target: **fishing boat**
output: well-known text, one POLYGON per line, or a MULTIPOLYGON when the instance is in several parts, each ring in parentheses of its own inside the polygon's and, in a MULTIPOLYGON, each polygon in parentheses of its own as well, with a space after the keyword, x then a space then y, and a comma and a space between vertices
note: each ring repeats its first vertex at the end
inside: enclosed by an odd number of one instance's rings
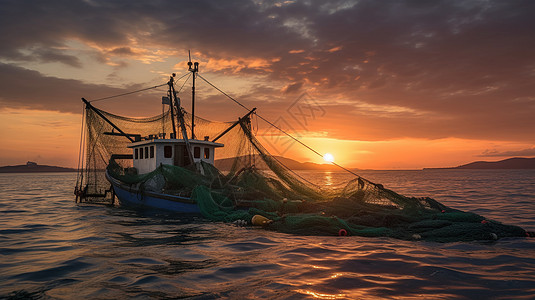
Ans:
MULTIPOLYGON (((214 152, 216 147, 223 147, 223 144, 217 143, 210 141, 192 139, 190 140, 169 138, 171 139, 151 139, 134 142, 128 147, 134 151, 133 160, 133 165, 140 175, 146 174, 156 170, 157 166, 164 164, 186 167, 192 161, 198 165, 201 161, 213 165, 214 161, 214 152), (193 158, 191 158, 189 152, 193 152, 193 158), (186 151, 189 147, 193 151, 186 151)), ((111 184, 114 194, 122 206, 129 206, 140 207, 144 206, 184 213, 200 213, 198 205, 187 196, 173 195, 155 191, 141 191, 139 187, 126 184, 113 177, 106 170, 106 177, 111 184)))
POLYGON ((280 232, 311 235, 349 235, 390 237, 408 240, 425 240, 443 242, 481 240, 494 240, 504 237, 522 237, 535 235, 517 226, 501 224, 476 214, 451 208, 429 197, 416 198, 404 196, 366 179, 336 163, 331 163, 354 175, 354 179, 339 187, 322 186, 311 182, 283 164, 266 150, 256 137, 252 118, 260 119, 286 136, 319 156, 323 155, 260 115, 255 108, 250 109, 199 75, 199 63, 189 60, 187 73, 182 76, 171 75, 166 83, 135 92, 167 86, 166 95, 162 97, 162 114, 145 118, 130 118, 110 113, 95 107, 93 102, 132 94, 132 92, 89 101, 82 97, 85 106, 81 138, 79 171, 75 190, 76 202, 109 204, 140 209, 158 209, 187 214, 200 214, 209 220, 236 223, 244 225, 261 225, 280 232), (198 77, 247 111, 237 121, 217 122, 203 119, 195 115, 195 83, 198 77), (191 114, 182 107, 179 94, 190 77, 192 81, 191 114), (221 164, 217 168, 218 157, 231 162, 223 172, 221 164), (179 89, 178 81, 186 78, 179 89))
MULTIPOLYGON (((195 82, 199 68, 199 62, 192 63, 190 59, 188 63, 188 70, 191 74, 192 82, 192 111, 191 124, 187 124, 184 118, 184 110, 181 106, 181 102, 175 89, 175 80, 176 74, 172 74, 167 84, 169 88, 166 96, 162 98, 162 104, 169 104, 172 131, 167 138, 165 133, 153 134, 143 137, 139 134, 128 134, 92 105, 90 101, 82 98, 86 109, 95 113, 116 131, 102 133, 106 135, 124 137, 131 141, 127 146, 131 154, 111 154, 110 159, 126 159, 132 161, 132 167, 128 170, 137 175, 149 174, 164 165, 193 169, 202 175, 207 165, 213 166, 216 155, 216 149, 224 146, 224 144, 215 142, 240 123, 249 122, 249 117, 256 111, 255 107, 211 141, 209 136, 204 136, 202 140, 196 138, 195 129, 195 82), (187 125, 191 128, 191 133, 188 137, 187 125)), ((115 203, 121 206, 129 207, 162 209, 182 213, 200 213, 199 206, 188 193, 169 194, 164 192, 164 187, 145 189, 140 183, 134 184, 125 182, 111 174, 107 166, 104 177, 110 182, 110 188, 101 193, 89 192, 89 181, 84 188, 76 188, 75 193, 78 201, 101 199, 110 198, 111 203, 115 203)))

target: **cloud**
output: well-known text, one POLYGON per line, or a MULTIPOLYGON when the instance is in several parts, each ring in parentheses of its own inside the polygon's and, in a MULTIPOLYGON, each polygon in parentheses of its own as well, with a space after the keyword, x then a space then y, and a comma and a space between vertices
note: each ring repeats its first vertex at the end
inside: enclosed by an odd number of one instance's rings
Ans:
POLYGON ((136 54, 132 49, 131 47, 118 47, 108 52, 111 54, 122 55, 128 56, 130 55, 134 55, 136 54))
POLYGON ((490 149, 485 150, 482 154, 478 155, 481 157, 500 157, 521 156, 535 156, 535 147, 524 149, 519 150, 507 151, 499 151, 495 149, 489 150, 490 149))
POLYGON ((303 86, 303 82, 294 82, 296 83, 291 83, 283 87, 282 91, 285 95, 286 94, 294 93, 300 90, 303 86))
MULTIPOLYGON (((104 85, 89 84, 76 80, 71 80, 45 76, 35 71, 0 63, 0 82, 0 108, 21 108, 64 112, 80 114, 82 107, 81 97, 85 97, 90 100, 122 93, 139 89, 143 87, 133 85, 123 88, 115 88, 104 85)), ((131 104, 126 106, 118 101, 102 104, 105 109, 113 109, 121 112, 127 115, 139 115, 143 110, 150 111, 150 102, 144 99, 157 99, 157 96, 146 92, 145 94, 135 95, 126 98, 131 104)), ((151 109, 154 114, 158 114, 159 105, 156 109, 151 109)), ((165 93, 165 87, 163 87, 158 95, 165 93)))
MULTIPOLYGON (((307 91, 325 105, 327 122, 322 130, 338 137, 373 139, 403 137, 445 138, 449 137, 533 141, 535 101, 535 56, 531 53, 535 46, 534 27, 535 1, 334 1, 320 4, 307 1, 266 2, 258 1, 160 1, 141 2, 121 0, 63 1, 57 0, 27 4, 20 1, 4 1, 0 13, 0 57, 6 64, 0 65, 1 75, 9 77, 0 90, 1 105, 15 106, 52 107, 65 111, 76 111, 68 99, 78 99, 80 94, 104 95, 113 94, 121 89, 48 77, 13 65, 31 67, 32 62, 60 62, 70 67, 83 68, 89 63, 113 65, 125 69, 132 67, 125 59, 154 63, 190 48, 202 63, 201 70, 217 75, 231 75, 238 80, 256 75, 267 82, 263 85, 251 87, 249 92, 241 92, 244 101, 261 105, 261 99, 277 103, 282 110, 293 102, 297 91, 307 91), (93 50, 93 60, 81 60, 67 46, 73 39, 93 50), (39 97, 24 84, 25 80, 39 87, 39 97), (46 99, 46 105, 36 99, 46 99)), ((269 107, 267 114, 276 113, 275 108, 269 107)))
MULTIPOLYGON (((206 58, 206 61, 204 63, 205 67, 208 71, 215 72, 222 72, 230 74, 242 73, 248 73, 253 72, 256 70, 262 70, 264 74, 265 72, 269 72, 267 68, 272 64, 270 63, 277 61, 276 58, 269 60, 264 59, 260 58, 246 58, 226 59, 222 59, 206 58)), ((187 62, 179 62, 175 67, 185 66, 187 62)), ((201 53, 200 60, 205 60, 201 53)))

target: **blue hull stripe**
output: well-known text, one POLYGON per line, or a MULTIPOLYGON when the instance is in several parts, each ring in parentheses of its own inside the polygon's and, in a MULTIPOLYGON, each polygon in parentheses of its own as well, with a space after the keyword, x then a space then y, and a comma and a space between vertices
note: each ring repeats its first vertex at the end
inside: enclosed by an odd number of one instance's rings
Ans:
POLYGON ((161 209, 182 213, 200 213, 200 210, 197 204, 193 203, 191 199, 189 198, 171 195, 154 193, 150 192, 146 193, 142 193, 132 188, 120 183, 120 182, 113 178, 106 173, 106 176, 112 185, 116 196, 119 201, 121 206, 146 207, 161 209))

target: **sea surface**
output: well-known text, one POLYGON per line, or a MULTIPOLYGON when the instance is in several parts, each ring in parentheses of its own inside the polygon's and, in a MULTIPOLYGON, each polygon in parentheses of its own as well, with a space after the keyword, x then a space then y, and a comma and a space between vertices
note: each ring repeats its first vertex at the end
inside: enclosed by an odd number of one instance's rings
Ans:
MULTIPOLYGON (((0 174, 0 299, 171 299, 182 298, 205 299, 223 298, 242 299, 256 298, 289 299, 535 299, 535 238, 511 238, 490 242, 437 243, 421 241, 404 241, 388 238, 287 235, 251 227, 239 227, 229 224, 209 222, 201 218, 160 212, 142 212, 113 207, 75 204, 73 195, 76 173, 49 173, 45 174, 0 174)), ((535 170, 426 170, 422 171, 360 171, 363 177, 407 196, 430 196, 451 207, 473 212, 501 222, 520 226, 530 231, 535 231, 535 170)), ((352 178, 350 174, 339 172, 302 172, 302 175, 319 184, 336 185, 352 178)))

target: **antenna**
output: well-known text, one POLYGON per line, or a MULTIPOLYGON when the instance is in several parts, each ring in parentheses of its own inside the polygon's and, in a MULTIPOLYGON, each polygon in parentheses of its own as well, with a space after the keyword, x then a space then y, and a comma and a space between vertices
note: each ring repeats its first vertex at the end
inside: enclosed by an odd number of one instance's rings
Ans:
POLYGON ((188 64, 189 70, 190 71, 192 70, 191 65, 192 67, 191 54, 189 49, 188 52, 189 60, 187 64, 188 64))
POLYGON ((192 63, 191 58, 191 53, 189 49, 188 52, 189 59, 188 64, 188 70, 193 73, 192 80, 192 110, 191 131, 192 133, 190 138, 195 139, 194 129, 195 125, 195 81, 197 73, 199 69, 199 64, 198 62, 192 63), (193 64, 193 69, 192 67, 193 64))

